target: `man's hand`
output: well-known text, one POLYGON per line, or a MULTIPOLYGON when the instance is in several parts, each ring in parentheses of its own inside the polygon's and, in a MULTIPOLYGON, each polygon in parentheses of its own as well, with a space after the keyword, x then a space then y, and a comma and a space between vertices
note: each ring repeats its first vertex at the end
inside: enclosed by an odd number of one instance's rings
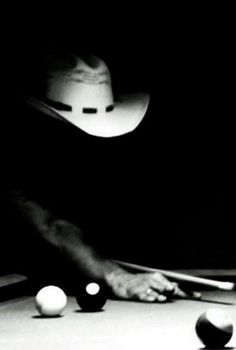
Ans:
POLYGON ((159 302, 165 302, 169 298, 193 298, 200 299, 202 294, 194 292, 187 293, 179 288, 177 284, 166 279, 162 274, 158 273, 139 273, 133 274, 128 272, 124 270, 118 270, 113 272, 112 272, 106 277, 106 281, 108 286, 111 290, 114 296, 122 299, 139 300, 139 301, 152 302, 156 301, 159 302))

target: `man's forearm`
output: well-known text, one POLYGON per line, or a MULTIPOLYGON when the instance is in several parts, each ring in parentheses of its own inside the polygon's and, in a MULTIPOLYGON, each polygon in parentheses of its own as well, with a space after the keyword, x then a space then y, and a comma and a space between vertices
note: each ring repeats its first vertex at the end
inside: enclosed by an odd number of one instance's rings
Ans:
POLYGON ((118 268, 116 264, 98 254, 95 248, 91 245, 87 243, 81 230, 75 225, 71 223, 64 220, 55 219, 52 223, 50 229, 49 227, 50 234, 53 238, 58 248, 61 252, 73 265, 78 271, 83 273, 87 276, 99 280, 105 280, 107 275, 115 269, 118 268))
POLYGON ((47 242, 54 247, 72 264, 74 269, 88 277, 98 280, 105 280, 108 275, 115 270, 119 269, 118 266, 109 260, 100 256, 92 246, 88 244, 81 229, 72 223, 53 216, 51 212, 43 207, 35 201, 29 198, 19 191, 16 191, 11 193, 11 205, 17 216, 24 220, 27 225, 31 226, 33 232, 38 235, 47 242))

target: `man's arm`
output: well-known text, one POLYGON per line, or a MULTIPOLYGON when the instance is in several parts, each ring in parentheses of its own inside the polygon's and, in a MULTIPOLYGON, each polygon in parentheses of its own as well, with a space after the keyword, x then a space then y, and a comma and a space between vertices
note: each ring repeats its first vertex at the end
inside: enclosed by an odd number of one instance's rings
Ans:
POLYGON ((20 191, 15 191, 11 193, 10 202, 12 210, 16 211, 18 215, 31 226, 32 230, 49 244, 56 248, 73 266, 75 271, 88 277, 106 284, 115 296, 124 299, 133 299, 147 301, 154 301, 156 300, 161 302, 167 300, 165 295, 169 292, 174 291, 176 295, 184 297, 187 295, 177 287, 176 284, 169 282, 163 275, 156 273, 145 273, 133 274, 128 272, 115 263, 101 256, 96 252, 95 248, 88 244, 81 229, 72 223, 53 216, 51 212, 35 201, 30 199, 20 191))

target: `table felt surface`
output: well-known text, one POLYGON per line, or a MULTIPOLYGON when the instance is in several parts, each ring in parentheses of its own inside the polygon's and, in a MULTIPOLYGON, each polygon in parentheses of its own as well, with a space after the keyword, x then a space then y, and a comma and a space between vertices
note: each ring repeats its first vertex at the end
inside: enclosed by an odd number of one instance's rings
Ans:
MULTIPOLYGON (((236 292, 204 291, 202 301, 184 300, 177 300, 163 304, 154 303, 154 304, 126 301, 108 300, 103 311, 94 313, 85 313, 80 310, 74 297, 68 297, 68 304, 61 317, 55 318, 41 318, 35 308, 34 297, 27 296, 0 303, 0 350, 6 350, 16 349, 21 350, 73 350, 77 349, 90 350, 111 349, 115 350, 146 349, 179 349, 183 350, 204 349, 203 345, 197 337, 195 331, 195 324, 198 316, 209 308, 216 307, 225 310, 231 317, 236 328, 236 292)), ((236 335, 234 334, 226 348, 236 348, 236 335)))

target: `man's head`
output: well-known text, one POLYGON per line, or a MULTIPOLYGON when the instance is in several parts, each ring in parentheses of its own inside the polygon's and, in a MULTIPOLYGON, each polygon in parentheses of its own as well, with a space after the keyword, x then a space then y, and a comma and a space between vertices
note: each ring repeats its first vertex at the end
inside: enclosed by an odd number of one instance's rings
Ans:
POLYGON ((118 95, 114 99, 110 72, 106 64, 99 58, 95 56, 89 56, 82 58, 72 54, 66 55, 52 55, 48 57, 46 65, 45 84, 45 89, 40 96, 32 96, 26 99, 26 101, 41 111, 71 123, 89 134, 102 137, 109 137, 118 136, 133 131, 139 124, 142 120, 146 112, 149 101, 149 96, 144 93, 139 93, 123 95, 118 95))

